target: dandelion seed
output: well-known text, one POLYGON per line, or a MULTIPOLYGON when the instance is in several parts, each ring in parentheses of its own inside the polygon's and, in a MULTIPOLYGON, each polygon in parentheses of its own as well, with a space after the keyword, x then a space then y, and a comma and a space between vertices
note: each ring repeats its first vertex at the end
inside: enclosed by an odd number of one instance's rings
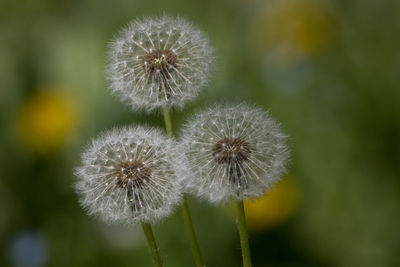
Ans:
POLYGON ((285 143, 286 138, 281 131, 278 124, 270 118, 269 113, 259 109, 242 104, 235 106, 216 106, 198 114, 184 127, 182 134, 182 140, 180 146, 188 163, 188 168, 182 167, 181 171, 185 179, 184 183, 187 190, 207 199, 213 202, 227 201, 232 196, 240 200, 247 196, 253 198, 261 196, 278 181, 285 171, 285 165, 288 158, 288 150, 285 143))
POLYGON ((189 100, 197 96, 200 89, 204 87, 208 80, 209 73, 214 61, 208 39, 203 33, 184 20, 165 16, 156 19, 150 18, 132 21, 126 28, 121 31, 117 37, 111 44, 109 55, 108 77, 111 82, 111 90, 125 102, 129 103, 134 110, 145 110, 149 112, 157 108, 165 106, 170 107, 181 107, 189 100))
POLYGON ((174 206, 179 203, 181 197, 180 188, 176 173, 176 162, 177 154, 174 142, 157 130, 140 127, 130 127, 108 132, 94 141, 88 149, 82 154, 82 166, 76 169, 78 180, 76 186, 82 206, 86 208, 90 214, 98 215, 105 221, 116 221, 130 224, 140 222, 151 222, 169 214, 174 206))

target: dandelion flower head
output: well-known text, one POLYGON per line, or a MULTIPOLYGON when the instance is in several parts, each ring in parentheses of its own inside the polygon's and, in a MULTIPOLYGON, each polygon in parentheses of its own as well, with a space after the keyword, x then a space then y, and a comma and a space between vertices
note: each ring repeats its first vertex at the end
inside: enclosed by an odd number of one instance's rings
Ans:
POLYGON ((183 19, 164 16, 160 18, 146 18, 142 20, 134 20, 120 32, 111 44, 109 55, 108 77, 111 82, 111 90, 135 110, 144 110, 148 112, 160 107, 182 107, 189 100, 197 96, 200 89, 204 87, 208 81, 208 77, 213 64, 212 48, 210 47, 208 38, 199 30, 183 19))
POLYGON ((232 196, 239 200, 245 197, 255 198, 261 196, 278 181, 286 169, 285 165, 288 158, 288 150, 285 142, 286 138, 280 129, 279 125, 270 117, 268 112, 261 109, 242 104, 229 106, 216 106, 198 114, 188 122, 182 132, 181 147, 188 162, 188 167, 185 174, 185 183, 186 190, 214 202, 228 201, 232 196))
POLYGON ((173 208, 181 199, 180 186, 176 175, 175 162, 177 155, 175 142, 164 135, 161 131, 137 126, 112 130, 95 139, 82 155, 82 166, 76 169, 78 180, 76 187, 82 206, 86 208, 90 214, 97 215, 107 222, 118 222, 132 224, 139 222, 152 222, 169 214, 173 208))

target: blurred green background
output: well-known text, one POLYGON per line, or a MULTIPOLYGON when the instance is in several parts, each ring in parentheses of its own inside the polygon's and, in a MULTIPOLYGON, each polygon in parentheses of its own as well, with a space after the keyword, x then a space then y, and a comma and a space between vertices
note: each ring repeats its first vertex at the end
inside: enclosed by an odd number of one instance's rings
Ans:
MULTIPOLYGON (((321 1, 301 0, 206 0, 202 1, 74 0, 1 0, 0 8, 0 266, 151 266, 151 260, 141 228, 106 225, 89 216, 80 208, 73 187, 73 168, 78 165, 83 147, 102 131, 117 125, 140 123, 163 126, 161 114, 148 116, 132 112, 108 92, 104 74, 107 44, 119 28, 134 18, 166 14, 182 16, 192 21, 209 34, 217 56, 216 74, 199 98, 180 111, 172 113, 175 131, 192 114, 200 108, 216 102, 247 101, 268 108, 288 135, 292 153, 289 172, 277 188, 255 203, 246 203, 253 262, 255 266, 400 266, 400 141, 400 1, 334 0, 321 1)), ((191 198, 190 205, 195 226, 207 266, 241 266, 240 245, 233 217, 229 207, 216 206, 191 198)), ((166 266, 194 266, 179 209, 173 215, 153 227, 166 266)))

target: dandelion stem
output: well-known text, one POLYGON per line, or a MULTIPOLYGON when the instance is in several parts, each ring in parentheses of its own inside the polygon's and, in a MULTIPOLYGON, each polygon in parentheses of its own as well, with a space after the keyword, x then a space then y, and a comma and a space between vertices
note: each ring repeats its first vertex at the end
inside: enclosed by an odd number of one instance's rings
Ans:
MULTIPOLYGON (((194 229, 190 213, 187 201, 187 197, 184 195, 183 199, 182 210, 183 215, 184 223, 188 237, 195 263, 197 267, 203 267, 205 266, 202 258, 194 229)), ((170 113, 168 108, 167 107, 163 107, 163 112, 165 124, 165 127, 168 135, 172 137, 173 136, 172 123, 170 113)))
POLYGON ((159 267, 163 266, 162 265, 162 262, 160 257, 158 248, 155 240, 154 237, 151 226, 149 223, 144 223, 143 221, 142 226, 143 230, 148 242, 148 244, 150 248, 153 259, 154 266, 159 267))
POLYGON ((251 260, 249 244, 247 229, 245 218, 245 213, 244 208, 243 201, 238 201, 233 198, 232 197, 232 201, 235 207, 236 211, 237 221, 237 225, 240 237, 241 248, 242 252, 243 264, 244 267, 251 267, 251 260))
POLYGON ((163 111, 165 126, 167 134, 171 137, 173 136, 172 122, 170 114, 169 109, 168 107, 163 107, 163 111))
POLYGON ((205 266, 201 255, 199 246, 196 237, 188 206, 186 196, 184 196, 183 199, 182 211, 184 219, 184 222, 188 236, 192 251, 193 256, 197 267, 201 267, 205 266))

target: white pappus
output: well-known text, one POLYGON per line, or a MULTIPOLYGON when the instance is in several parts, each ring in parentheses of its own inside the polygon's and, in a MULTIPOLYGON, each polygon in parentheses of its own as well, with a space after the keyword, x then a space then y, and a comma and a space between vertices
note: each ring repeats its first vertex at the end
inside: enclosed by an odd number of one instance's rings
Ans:
POLYGON ((193 99, 207 83, 214 62, 213 51, 205 34, 186 20, 179 18, 173 18, 165 15, 159 18, 148 18, 134 20, 121 30, 111 43, 109 51, 107 74, 112 92, 120 97, 122 101, 127 103, 135 110, 142 110, 149 112, 161 107, 182 107, 189 100, 193 99))
POLYGON ((80 203, 91 214, 97 215, 107 222, 116 222, 130 224, 141 222, 153 222, 171 213, 174 206, 181 201, 181 188, 177 178, 176 165, 177 153, 175 141, 165 136, 160 130, 138 126, 115 129, 105 133, 93 141, 91 145, 82 153, 82 165, 74 170, 78 179, 76 189, 80 197, 80 203))
POLYGON ((289 155, 285 136, 281 131, 278 123, 271 118, 268 112, 262 109, 244 104, 235 105, 215 106, 199 113, 189 120, 183 129, 181 135, 180 147, 183 152, 183 156, 188 163, 188 168, 184 164, 180 170, 184 179, 183 183, 186 191, 193 193, 212 202, 228 201, 232 197, 240 200, 245 197, 254 198, 261 196, 278 181, 286 170, 286 164, 289 155))

